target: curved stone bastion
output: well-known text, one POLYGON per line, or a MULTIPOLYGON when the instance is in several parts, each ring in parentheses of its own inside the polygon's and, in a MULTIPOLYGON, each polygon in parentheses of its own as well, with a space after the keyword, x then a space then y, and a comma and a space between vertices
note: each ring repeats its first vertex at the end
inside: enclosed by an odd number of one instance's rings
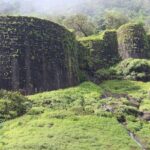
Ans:
POLYGON ((52 90, 72 86, 78 83, 78 75, 77 48, 77 44, 74 35, 68 31, 64 28, 56 24, 49 21, 35 18, 23 17, 0 17, 0 88, 10 90, 19 90, 23 91, 27 94, 43 91, 52 90))

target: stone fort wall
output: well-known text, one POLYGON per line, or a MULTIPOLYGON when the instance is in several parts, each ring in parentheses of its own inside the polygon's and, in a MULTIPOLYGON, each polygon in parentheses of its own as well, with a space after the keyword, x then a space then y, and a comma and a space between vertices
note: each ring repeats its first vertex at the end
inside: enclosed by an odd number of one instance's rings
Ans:
POLYGON ((150 44, 148 40, 148 35, 147 35, 145 30, 142 24, 133 23, 129 23, 120 27, 117 33, 118 37, 118 42, 119 48, 118 50, 120 55, 122 59, 131 58, 148 58, 148 54, 150 50, 149 48, 150 44))
POLYGON ((34 18, 22 17, 0 17, 0 88, 11 90, 22 90, 28 94, 36 92, 51 90, 65 87, 72 86, 78 83, 78 72, 77 49, 77 44, 74 35, 68 31, 64 28, 56 24, 49 21, 34 18))

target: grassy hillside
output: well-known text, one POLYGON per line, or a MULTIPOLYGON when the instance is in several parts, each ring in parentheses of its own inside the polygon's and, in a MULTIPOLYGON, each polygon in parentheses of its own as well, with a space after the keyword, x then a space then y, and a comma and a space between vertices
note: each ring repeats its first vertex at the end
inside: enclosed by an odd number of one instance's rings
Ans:
POLYGON ((111 81, 106 81, 98 86, 90 82, 86 82, 76 87, 67 89, 41 93, 27 97, 32 101, 32 108, 23 116, 19 118, 1 123, 0 128, 0 149, 3 150, 75 150, 125 150, 141 150, 140 146, 130 137, 128 131, 130 131, 135 134, 138 139, 146 148, 150 148, 150 124, 144 120, 140 114, 142 112, 148 111, 150 107, 150 99, 148 91, 150 91, 150 82, 146 83, 133 81, 122 81, 115 80, 111 81))

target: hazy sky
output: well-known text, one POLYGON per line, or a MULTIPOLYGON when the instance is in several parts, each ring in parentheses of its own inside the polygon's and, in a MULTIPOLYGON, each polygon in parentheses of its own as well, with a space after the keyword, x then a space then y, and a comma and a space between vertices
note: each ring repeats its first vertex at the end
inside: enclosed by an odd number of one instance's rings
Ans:
POLYGON ((7 5, 6 4, 7 2, 8 6, 14 6, 16 3, 18 7, 19 6, 20 6, 20 10, 22 13, 26 13, 31 11, 36 13, 36 12, 45 13, 51 14, 52 13, 59 13, 59 14, 63 11, 68 11, 66 10, 75 5, 77 5, 85 1, 86 0, 0 0, 0 9, 1 11, 4 6, 3 5, 3 1, 5 5, 6 8, 7 5))

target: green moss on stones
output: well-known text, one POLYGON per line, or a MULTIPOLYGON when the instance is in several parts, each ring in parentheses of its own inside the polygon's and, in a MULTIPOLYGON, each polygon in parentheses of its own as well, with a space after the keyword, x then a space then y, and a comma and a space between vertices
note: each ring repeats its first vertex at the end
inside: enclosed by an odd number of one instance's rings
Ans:
POLYGON ((103 34, 91 36, 79 39, 80 45, 79 58, 79 62, 81 69, 95 71, 99 69, 104 67, 108 67, 118 62, 119 57, 118 52, 118 47, 117 36, 116 31, 112 30, 108 30, 102 33, 103 34))
POLYGON ((118 32, 118 38, 119 52, 122 59, 131 58, 146 58, 148 49, 148 41, 147 36, 142 24, 133 23, 129 23, 124 25, 119 28, 117 34, 118 32))
POLYGON ((77 50, 77 46, 75 38, 73 34, 68 31, 64 28, 52 22, 45 20, 35 18, 25 17, 0 17, 0 35, 1 39, 0 44, 0 55, 3 57, 0 57, 0 88, 11 90, 17 90, 19 89, 24 90, 28 93, 50 90, 72 86, 78 83, 78 73, 77 50), (7 73, 7 77, 3 75, 7 73))
POLYGON ((147 35, 148 43, 148 52, 147 50, 148 54, 148 58, 150 59, 150 34, 147 35))

